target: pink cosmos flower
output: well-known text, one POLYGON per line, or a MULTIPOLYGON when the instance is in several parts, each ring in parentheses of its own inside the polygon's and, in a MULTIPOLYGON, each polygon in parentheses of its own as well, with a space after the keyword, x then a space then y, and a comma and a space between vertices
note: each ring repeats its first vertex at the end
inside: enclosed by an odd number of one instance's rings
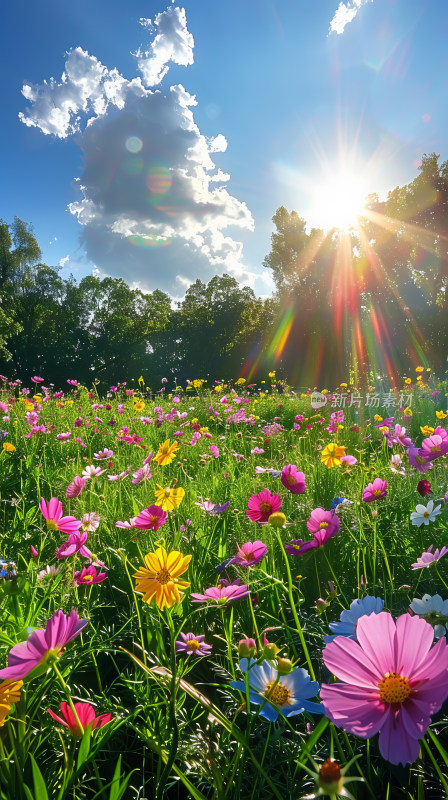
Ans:
POLYGON ((262 561, 267 551, 267 546, 262 542, 257 540, 254 543, 248 542, 239 547, 237 555, 232 558, 230 562, 239 566, 246 568, 262 561))
POLYGON ((104 450, 97 452, 99 453, 94 453, 94 459, 97 460, 102 460, 112 458, 113 454, 113 451, 109 449, 105 448, 104 450))
POLYGON ((215 458, 218 458, 220 454, 220 452, 217 446, 215 445, 211 445, 209 448, 210 451, 215 458))
POLYGON ((50 658, 57 658, 61 651, 71 640, 75 638, 88 623, 87 619, 80 619, 75 609, 67 616, 59 609, 47 623, 45 629, 39 629, 32 632, 26 641, 15 645, 10 651, 8 657, 8 667, 0 671, 0 679, 22 680, 36 667, 43 664, 50 658))
POLYGON ((61 531, 67 534, 73 533, 79 530, 81 522, 74 517, 70 516, 63 516, 62 503, 56 498, 52 498, 48 503, 41 497, 40 509, 46 521, 47 529, 56 531, 57 530, 61 531))
POLYGON ((212 649, 212 645, 209 645, 204 642, 205 635, 195 635, 191 632, 186 634, 180 631, 180 639, 175 642, 175 653, 185 653, 186 655, 207 656, 212 649))
POLYGON ((44 378, 39 377, 37 376, 33 376, 32 378, 31 376, 31 381, 35 383, 40 383, 44 382, 44 378))
POLYGON ((83 730, 90 726, 92 730, 102 727, 111 721, 113 715, 108 712, 97 717, 95 715, 95 710, 88 702, 76 702, 74 706, 79 722, 76 719, 68 702, 62 701, 60 707, 63 719, 54 713, 51 709, 46 709, 54 720, 70 730, 71 734, 77 739, 82 738, 83 732, 80 727, 81 724, 83 730))
POLYGON ((79 476, 75 476, 74 480, 69 484, 66 490, 66 498, 74 498, 79 496, 82 492, 85 486, 86 481, 85 478, 79 476))
POLYGON ((445 455, 448 451, 448 438, 443 438, 439 435, 433 434, 433 435, 424 439, 422 443, 421 455, 429 457, 432 461, 435 459, 445 455))
POLYGON ((82 473, 82 477, 87 480, 87 479, 91 479, 100 476, 107 471, 99 466, 89 465, 84 469, 82 473))
POLYGON ((432 469, 433 465, 428 452, 425 452, 419 448, 411 447, 406 450, 409 460, 410 464, 416 468, 420 473, 423 473, 430 469, 432 469))
POLYGON ((278 494, 271 494, 269 490, 266 488, 259 493, 251 495, 248 502, 248 509, 245 514, 253 521, 260 523, 267 523, 270 515, 280 510, 282 504, 282 500, 278 494))
POLYGON ((116 481, 125 477, 131 472, 132 468, 131 466, 122 472, 116 475, 107 475, 108 480, 112 482, 112 481, 116 481))
POLYGON ((93 532, 99 527, 101 519, 100 515, 95 512, 90 512, 83 515, 81 520, 82 526, 82 531, 87 532, 93 532))
POLYGON ((56 557, 59 559, 68 557, 78 552, 85 558, 89 559, 93 558, 93 554, 85 545, 88 537, 88 533, 84 531, 77 531, 77 532, 70 534, 67 540, 60 546, 56 552, 56 557))
POLYGON ((422 553, 422 555, 418 558, 416 563, 412 564, 412 569, 420 569, 424 568, 429 567, 433 564, 438 562, 448 551, 447 547, 443 546, 439 552, 438 548, 432 553, 433 544, 428 547, 428 551, 422 553))
POLYGON ((114 526, 126 529, 132 529, 136 527, 135 523, 137 518, 131 518, 130 521, 124 521, 126 522, 118 521, 114 524, 116 525, 114 526))
POLYGON ((99 583, 105 580, 107 577, 106 573, 98 573, 95 566, 91 565, 86 567, 81 570, 74 573, 74 579, 78 586, 85 585, 90 585, 99 583))
POLYGON ((281 482, 286 489, 294 494, 300 494, 304 493, 306 489, 305 476, 303 472, 297 470, 295 465, 290 464, 283 467, 281 474, 281 482))
POLYGON ((152 505, 141 512, 135 520, 134 525, 137 528, 141 530, 150 530, 157 531, 166 522, 168 514, 160 506, 152 505))
POLYGON ((57 434, 56 438, 61 441, 65 441, 68 440, 71 436, 71 432, 69 431, 70 432, 60 433, 62 434, 57 434))
POLYGON ((387 480, 384 481, 377 477, 374 481, 366 486, 363 493, 363 498, 362 498, 364 502, 372 502, 384 498, 387 494, 387 480))
POLYGON ((229 584, 228 581, 222 580, 218 586, 209 588, 205 590, 204 594, 192 593, 191 596, 192 602, 203 602, 212 601, 220 606, 225 605, 230 602, 241 599, 249 594, 249 590, 247 585, 243 584, 240 579, 237 579, 229 584))
POLYGON ((343 463, 350 465, 350 466, 356 464, 358 460, 353 456, 351 455, 345 455, 340 458, 340 461, 343 463))
POLYGON ((314 534, 313 540, 305 541, 301 539, 293 540, 289 544, 285 544, 284 548, 286 553, 293 556, 302 555, 312 549, 316 549, 325 545, 329 539, 335 536, 338 532, 340 528, 340 519, 334 511, 326 511, 322 508, 318 508, 313 510, 307 523, 307 527, 310 532, 314 534))
POLYGON ((323 649, 324 664, 343 682, 322 685, 320 695, 326 714, 334 724, 362 738, 370 738, 379 732, 379 750, 385 759, 396 765, 411 763, 418 758, 420 748, 418 740, 423 737, 431 721, 431 715, 439 710, 448 694, 448 646, 443 636, 433 648, 434 631, 432 626, 418 616, 402 615, 395 622, 388 612, 360 617, 356 631, 357 641, 344 637, 337 637, 323 649))
POLYGON ((142 481, 150 479, 152 476, 150 469, 149 464, 145 464, 145 465, 137 470, 133 475, 132 480, 132 484, 137 485, 141 483, 142 481))

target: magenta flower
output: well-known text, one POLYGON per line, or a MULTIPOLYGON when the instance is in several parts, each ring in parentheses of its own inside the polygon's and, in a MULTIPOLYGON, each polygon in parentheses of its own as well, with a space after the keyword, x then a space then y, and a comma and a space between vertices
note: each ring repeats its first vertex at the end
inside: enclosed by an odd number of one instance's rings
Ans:
POLYGON ((78 552, 82 556, 89 559, 93 558, 93 554, 85 545, 89 534, 85 531, 78 531, 71 534, 66 541, 60 546, 56 552, 56 557, 59 559, 68 557, 78 552))
POLYGON ((270 515, 280 510, 282 504, 282 500, 278 494, 271 494, 267 487, 258 494, 253 494, 249 499, 246 514, 251 520, 260 523, 267 523, 270 515))
POLYGON ((362 498, 364 502, 372 502, 384 498, 387 494, 387 481, 376 478, 372 483, 368 484, 364 490, 362 498))
POLYGON ((314 534, 313 540, 305 541, 301 539, 294 540, 284 546, 286 554, 294 556, 303 555, 311 549, 316 549, 325 545, 329 539, 335 536, 338 532, 340 528, 340 522, 339 518, 334 511, 326 511, 322 508, 318 508, 313 510, 307 523, 307 527, 310 532, 314 534))
POLYGON ((417 486, 417 490, 422 497, 424 497, 429 494, 430 494, 434 493, 432 492, 431 483, 427 480, 424 479, 419 481, 417 486))
POLYGON ((323 649, 323 661, 342 683, 322 684, 320 695, 327 716, 333 723, 362 738, 370 738, 379 732, 379 747, 381 755, 393 764, 406 764, 417 760, 420 751, 419 741, 424 735, 431 721, 431 716, 440 709, 448 693, 448 647, 444 637, 433 648, 434 630, 424 619, 406 614, 399 617, 396 623, 388 612, 360 617, 356 631, 357 641, 344 637, 337 637, 323 649))
POLYGON ((344 463, 350 466, 355 465, 358 461, 354 456, 350 455, 345 455, 340 458, 341 463, 344 463))
POLYGON ((181 639, 175 642, 175 652, 182 654, 200 656, 207 656, 212 649, 212 646, 204 643, 205 635, 199 635, 197 636, 192 633, 185 634, 180 632, 181 639))
POLYGON ((134 526, 142 530, 151 530, 156 531, 167 521, 167 512, 163 510, 160 506, 152 505, 141 512, 135 520, 134 526))
POLYGON ((50 709, 46 709, 54 720, 70 730, 71 734, 77 739, 82 738, 83 732, 80 727, 81 724, 83 730, 90 726, 92 730, 102 727, 111 721, 113 715, 109 713, 102 714, 96 717, 94 708, 88 702, 78 702, 73 704, 78 718, 77 721, 69 704, 63 701, 60 705, 61 712, 63 718, 60 717, 50 709))
POLYGON ((59 609, 47 623, 45 629, 39 629, 32 632, 26 641, 15 645, 10 651, 8 657, 8 667, 0 671, 0 679, 22 680, 36 667, 45 663, 51 658, 57 658, 64 647, 81 632, 84 627, 88 624, 88 620, 84 619, 80 620, 75 609, 67 616, 59 609))
POLYGON ((421 454, 427 457, 432 461, 448 453, 448 438, 443 438, 439 435, 433 434, 433 435, 424 439, 422 443, 421 454))
POLYGON ((32 378, 31 376, 31 381, 35 383, 40 383, 44 382, 44 378, 39 377, 37 376, 33 376, 32 378))
POLYGON ((295 465, 290 464, 283 467, 281 474, 281 482, 286 489, 294 494, 300 494, 304 493, 306 489, 305 476, 303 472, 297 470, 295 465))
POLYGON ((257 540, 254 543, 248 542, 242 545, 238 550, 237 555, 232 558, 230 562, 239 566, 246 568, 262 561, 267 551, 267 546, 262 542, 257 540))
POLYGON ((107 577, 107 573, 98 573, 94 565, 90 565, 90 566, 74 573, 74 579, 78 586, 85 585, 90 585, 100 583, 104 581, 107 577))
POLYGON ((416 468, 421 474, 425 472, 433 467, 430 454, 426 452, 419 448, 411 447, 406 450, 409 460, 410 464, 416 468))
POLYGON ((191 596, 192 602, 203 602, 212 601, 220 606, 225 605, 230 602, 241 599, 249 594, 248 586, 244 584, 238 579, 229 584, 225 579, 216 587, 212 587, 205 590, 204 594, 192 593, 191 596))
POLYGON ((57 530, 70 534, 78 531, 81 525, 81 521, 71 516, 63 516, 62 503, 56 498, 52 498, 48 503, 41 497, 40 509, 46 521, 47 529, 56 531, 57 530))
POLYGON ((438 562, 448 551, 447 547, 443 546, 441 550, 437 549, 432 553, 433 544, 428 547, 428 551, 422 553, 422 555, 418 558, 416 563, 412 564, 412 569, 420 569, 424 568, 429 567, 438 562))
POLYGON ((84 478, 79 476, 75 476, 74 480, 69 484, 66 490, 66 497, 70 499, 77 497, 81 494, 85 486, 86 482, 84 478))
POLYGON ((97 453, 94 453, 94 459, 97 460, 102 460, 112 458, 113 454, 113 451, 107 448, 103 449, 105 450, 101 450, 97 453))

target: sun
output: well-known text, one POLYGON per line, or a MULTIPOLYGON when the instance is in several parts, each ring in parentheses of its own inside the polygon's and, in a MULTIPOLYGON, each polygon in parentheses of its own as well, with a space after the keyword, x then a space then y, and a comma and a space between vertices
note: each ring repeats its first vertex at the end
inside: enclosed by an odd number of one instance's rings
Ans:
POLYGON ((336 229, 346 231, 357 225, 359 218, 363 215, 368 192, 366 184, 362 177, 350 171, 342 171, 335 174, 316 186, 313 192, 312 210, 310 215, 315 220, 318 227, 327 230, 336 229))

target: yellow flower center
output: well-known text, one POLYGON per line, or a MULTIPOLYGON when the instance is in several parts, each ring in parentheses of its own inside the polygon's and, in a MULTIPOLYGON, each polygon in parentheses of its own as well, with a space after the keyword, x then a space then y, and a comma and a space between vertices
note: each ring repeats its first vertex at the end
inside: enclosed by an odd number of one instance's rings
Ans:
POLYGON ((271 509, 271 504, 266 502, 262 502, 261 504, 260 502, 260 510, 262 513, 266 513, 270 511, 271 509))
POLYGON ((287 476, 287 481, 288 485, 293 486, 294 486, 298 483, 297 482, 296 478, 292 475, 291 474, 287 476))
POLYGON ((319 528, 319 530, 326 529, 328 528, 328 522, 321 522, 319 528))
POLYGON ((162 568, 155 576, 157 581, 161 584, 166 584, 172 580, 171 576, 169 572, 166 568, 162 568))
POLYGON ((55 521, 51 519, 48 520, 46 520, 46 525, 48 530, 52 530, 54 531, 59 530, 55 521))
POLYGON ((381 490, 379 489, 377 489, 372 492, 373 496, 378 497, 381 495, 381 490))
POLYGON ((89 583, 93 581, 93 576, 91 575, 87 575, 83 577, 82 580, 85 583, 89 583))
POLYGON ((187 650, 195 652, 200 648, 200 643, 196 640, 191 640, 187 642, 187 650))
POLYGON ((427 518, 430 516, 429 512, 425 511, 423 515, 426 519, 427 518))
POLYGON ((431 452, 435 453, 440 452, 441 452, 441 447, 440 445, 436 445, 431 447, 431 452))
POLYGON ((425 462, 425 458, 421 456, 417 456, 416 458, 416 462, 420 465, 424 464, 425 462))
POLYGON ((155 515, 151 515, 150 522, 151 520, 151 524, 155 524, 157 523, 159 518, 155 515))
POLYGON ((264 696, 271 702, 278 706, 283 706, 290 703, 290 693, 288 689, 284 686, 274 681, 268 683, 264 692, 264 696))
POLYGON ((401 704, 408 698, 411 693, 411 690, 408 679, 393 672, 391 673, 386 673, 385 676, 378 685, 380 697, 384 702, 391 704, 396 703, 401 704))

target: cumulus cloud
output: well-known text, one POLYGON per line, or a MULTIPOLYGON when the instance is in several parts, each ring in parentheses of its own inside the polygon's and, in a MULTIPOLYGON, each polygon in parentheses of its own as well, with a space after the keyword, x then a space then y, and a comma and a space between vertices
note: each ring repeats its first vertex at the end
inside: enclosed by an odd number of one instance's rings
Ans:
POLYGON ((349 2, 340 2, 338 7, 330 23, 330 28, 329 32, 332 33, 342 34, 344 32, 345 28, 356 16, 362 5, 363 5, 370 0, 349 0, 349 2))
POLYGON ((149 19, 143 18, 139 20, 140 24, 152 32, 157 32, 149 49, 145 50, 139 49, 135 54, 138 59, 138 68, 142 75, 146 86, 154 86, 160 83, 168 71, 168 62, 173 62, 180 65, 187 66, 193 63, 194 40, 192 34, 188 31, 185 10, 171 5, 168 9, 155 17, 154 23, 149 19))
POLYGON ((136 55, 141 76, 128 80, 78 47, 68 53, 61 81, 52 79, 41 86, 24 85, 23 94, 32 104, 20 117, 26 125, 38 127, 42 132, 64 138, 75 133, 83 154, 83 174, 76 182, 78 197, 68 208, 82 226, 81 241, 89 258, 103 273, 120 276, 148 290, 160 288, 174 294, 198 277, 206 281, 216 273, 228 272, 240 280, 253 283, 254 276, 242 265, 242 244, 228 233, 227 228, 253 229, 253 220, 247 205, 233 196, 226 187, 230 176, 217 167, 211 156, 226 151, 228 140, 221 134, 208 138, 201 133, 194 119, 195 97, 180 84, 162 88, 152 88, 168 70, 167 61, 188 65, 193 61, 193 39, 187 28, 184 10, 171 6, 151 23, 143 19, 144 26, 156 33, 151 48, 136 55))

